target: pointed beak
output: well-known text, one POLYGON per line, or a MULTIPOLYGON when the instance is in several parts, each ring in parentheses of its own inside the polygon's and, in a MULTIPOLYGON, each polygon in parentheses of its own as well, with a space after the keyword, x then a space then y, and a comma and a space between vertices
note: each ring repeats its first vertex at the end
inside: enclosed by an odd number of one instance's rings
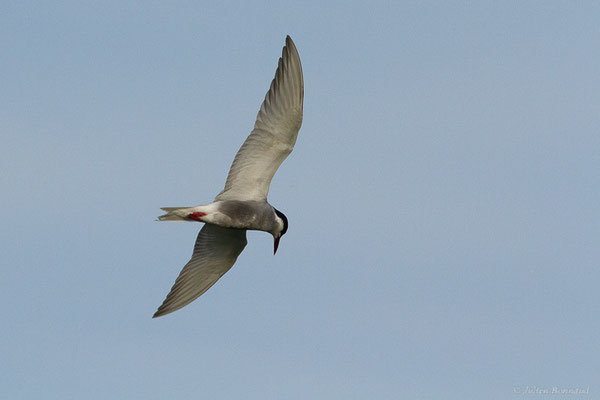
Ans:
POLYGON ((274 239, 274 256, 276 253, 279 245, 280 237, 278 237, 274 239))

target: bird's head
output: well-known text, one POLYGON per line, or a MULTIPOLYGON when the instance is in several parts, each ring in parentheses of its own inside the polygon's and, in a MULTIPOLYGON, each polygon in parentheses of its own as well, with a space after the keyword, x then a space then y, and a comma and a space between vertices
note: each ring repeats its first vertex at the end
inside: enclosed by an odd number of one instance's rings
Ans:
POLYGON ((278 210, 274 208, 276 215, 276 228, 274 232, 272 232, 274 239, 274 254, 276 254, 281 237, 287 232, 288 226, 288 222, 287 218, 283 213, 278 210))

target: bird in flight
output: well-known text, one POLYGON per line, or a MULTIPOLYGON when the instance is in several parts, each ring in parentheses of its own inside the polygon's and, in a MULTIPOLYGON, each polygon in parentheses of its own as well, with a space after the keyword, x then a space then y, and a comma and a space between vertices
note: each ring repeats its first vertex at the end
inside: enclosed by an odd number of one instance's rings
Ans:
POLYGON ((272 234, 274 241, 274 255, 277 251, 280 239, 288 230, 288 221, 285 215, 267 202, 267 195, 272 178, 281 164, 293 149, 302 123, 304 90, 302 67, 297 50, 291 38, 287 36, 274 78, 260 108, 252 131, 237 153, 230 168, 224 188, 211 203, 192 207, 175 207, 161 208, 167 213, 159 217, 159 221, 195 221, 205 223, 198 235, 191 258, 181 271, 165 300, 152 317, 156 318, 175 311, 187 305, 207 291, 213 284, 231 268, 247 244, 246 230, 260 230, 272 234))

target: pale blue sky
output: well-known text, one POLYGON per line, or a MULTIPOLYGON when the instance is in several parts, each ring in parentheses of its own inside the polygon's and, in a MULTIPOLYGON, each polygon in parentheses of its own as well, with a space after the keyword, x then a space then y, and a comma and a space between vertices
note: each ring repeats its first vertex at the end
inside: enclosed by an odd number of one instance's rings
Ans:
POLYGON ((600 390, 600 189, 600 6, 595 2, 320 2, 71 2, 5 2, 0 5, 0 150, 2 289, 0 397, 15 399, 402 399, 540 399, 545 396, 516 394, 527 387, 590 388, 580 399, 596 399, 600 390), (199 224, 158 223, 159 207, 208 203, 221 190, 233 156, 248 133, 274 73, 286 33, 293 37, 303 62, 305 82, 305 119, 294 151, 275 176, 268 199, 290 219, 290 228, 274 258, 270 234, 253 232, 235 267, 199 300, 169 316, 151 319, 191 252, 199 224))

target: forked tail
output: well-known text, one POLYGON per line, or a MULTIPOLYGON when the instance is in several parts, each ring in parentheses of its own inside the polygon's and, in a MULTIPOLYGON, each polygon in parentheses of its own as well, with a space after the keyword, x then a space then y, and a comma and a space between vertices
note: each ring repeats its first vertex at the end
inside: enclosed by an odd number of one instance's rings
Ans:
POLYGON ((194 207, 165 207, 160 209, 166 212, 166 214, 159 216, 157 220, 162 221, 188 222, 192 220, 188 217, 190 213, 189 209, 194 207))

